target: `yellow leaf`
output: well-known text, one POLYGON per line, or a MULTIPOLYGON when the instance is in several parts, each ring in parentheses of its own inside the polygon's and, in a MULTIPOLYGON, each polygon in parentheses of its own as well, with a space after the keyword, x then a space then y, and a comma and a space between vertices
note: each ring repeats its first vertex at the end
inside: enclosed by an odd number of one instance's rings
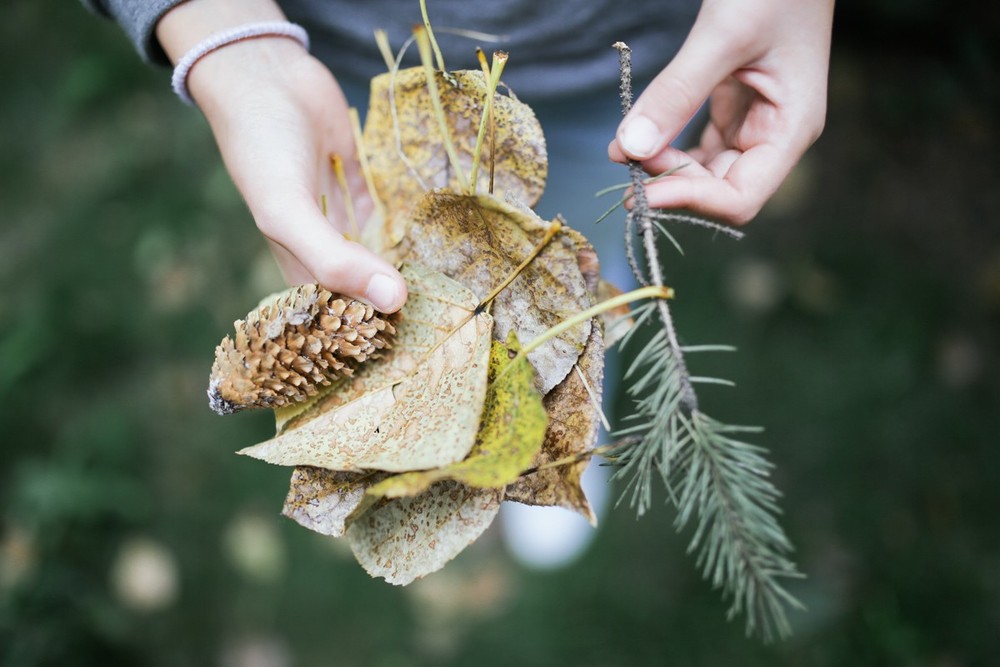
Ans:
MULTIPOLYGON (((400 250, 405 259, 444 273, 470 289, 479 299, 483 299, 527 257, 542 238, 550 225, 529 210, 519 208, 488 195, 471 196, 444 192, 432 192, 423 196, 414 209, 400 250)), ((495 320, 494 339, 505 340, 512 330, 521 341, 530 341, 555 325, 591 306, 591 297, 577 257, 581 235, 560 232, 523 271, 493 302, 492 311, 495 320)), ((538 373, 536 385, 544 395, 565 378, 583 350, 590 333, 591 321, 586 321, 545 343, 527 356, 538 373)))
POLYGON ((451 479, 475 488, 502 488, 514 481, 533 463, 545 437, 547 419, 541 398, 534 386, 534 372, 526 358, 516 356, 520 347, 512 333, 506 345, 494 340, 490 360, 490 381, 485 402, 480 430, 476 442, 468 457, 460 462, 432 470, 410 472, 392 476, 368 488, 367 495, 390 497, 412 496, 422 492, 435 482, 451 479))
MULTIPOLYGON (((428 90, 423 68, 417 67, 384 74, 372 79, 370 101, 363 134, 364 147, 377 193, 387 212, 387 235, 393 244, 400 239, 400 230, 393 224, 397 214, 404 212, 426 191, 436 188, 459 189, 459 180, 451 169, 428 90)), ((509 96, 496 95, 493 102, 495 126, 495 176, 494 193, 503 198, 507 196, 532 207, 543 193, 547 171, 547 154, 541 128, 531 108, 509 96)), ((466 175, 471 172, 477 135, 488 89, 483 72, 467 70, 435 75, 447 126, 459 160, 466 175)), ((488 192, 489 169, 480 169, 479 191, 488 192)), ((488 165, 488 149, 481 160, 488 165)))
POLYGON ((492 319, 486 312, 472 316, 477 299, 461 285, 441 275, 416 266, 406 266, 402 271, 410 286, 410 296, 398 319, 396 345, 378 363, 362 365, 352 377, 342 380, 292 414, 282 414, 279 434, 267 441, 244 449, 238 453, 279 465, 314 466, 340 471, 361 470, 405 471, 443 466, 463 459, 474 444, 486 391, 492 319))
POLYGON ((370 575, 383 578, 390 584, 405 585, 442 567, 481 535, 494 519, 499 509, 502 491, 494 489, 473 489, 449 480, 432 485, 426 492, 416 496, 389 500, 371 509, 349 526, 347 533, 354 556, 370 575))
MULTIPOLYGON (((599 410, 603 373, 603 347, 600 327, 594 326, 586 348, 573 372, 544 398, 544 405, 550 419, 542 449, 533 464, 537 466, 577 456, 591 450, 596 443, 601 423, 599 410)), ((580 484, 580 478, 588 463, 586 457, 581 460, 561 466, 543 469, 524 476, 505 490, 505 499, 531 505, 564 507, 579 513, 596 525, 596 519, 580 484)))

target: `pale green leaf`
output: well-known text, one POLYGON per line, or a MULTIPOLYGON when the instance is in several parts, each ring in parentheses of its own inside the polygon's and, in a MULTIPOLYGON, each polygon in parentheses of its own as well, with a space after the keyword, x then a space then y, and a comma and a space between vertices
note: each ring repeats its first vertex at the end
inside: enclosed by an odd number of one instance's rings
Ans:
POLYGON ((573 371, 543 399, 549 418, 544 444, 532 466, 538 466, 571 459, 562 465, 544 468, 520 478, 506 489, 505 499, 537 506, 559 506, 577 512, 596 525, 596 519, 580 483, 581 476, 588 464, 586 453, 595 446, 601 425, 600 410, 604 355, 604 349, 600 326, 594 326, 586 347, 573 371))

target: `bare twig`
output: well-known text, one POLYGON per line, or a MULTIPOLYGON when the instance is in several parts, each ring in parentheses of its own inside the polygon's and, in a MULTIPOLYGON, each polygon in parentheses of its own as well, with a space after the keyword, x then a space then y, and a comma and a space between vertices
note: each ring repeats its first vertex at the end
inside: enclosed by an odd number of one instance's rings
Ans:
MULTIPOLYGON (((626 226, 628 230, 637 223, 643 242, 650 285, 665 286, 655 240, 654 227, 648 202, 645 191, 645 173, 640 163, 634 160, 629 160, 628 164, 632 185, 633 206, 627 215, 631 219, 626 226)), ((697 397, 692 385, 667 302, 661 299, 657 303, 659 314, 666 331, 672 356, 677 367, 682 388, 682 402, 688 411, 696 411, 698 407, 697 397)), ((631 49, 623 42, 616 42, 614 46, 619 52, 619 58, 621 86, 620 93, 623 115, 627 115, 631 109, 633 96, 631 82, 631 49)))
POLYGON ((635 217, 629 214, 625 218, 625 243, 626 259, 634 277, 640 285, 646 286, 650 284, 646 278, 638 263, 635 251, 634 240, 635 217))

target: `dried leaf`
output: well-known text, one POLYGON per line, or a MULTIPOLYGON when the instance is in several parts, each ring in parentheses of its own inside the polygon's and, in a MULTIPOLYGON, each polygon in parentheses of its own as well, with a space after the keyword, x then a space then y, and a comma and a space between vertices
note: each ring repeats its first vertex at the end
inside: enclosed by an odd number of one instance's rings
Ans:
POLYGON ((383 479, 386 474, 371 472, 338 472, 310 466, 301 466, 293 471, 290 488, 283 507, 282 514, 309 529, 319 533, 338 537, 344 535, 350 522, 365 511, 372 504, 373 498, 365 496, 366 490, 383 479))
POLYGON ((494 340, 490 361, 490 381, 483 412, 482 423, 475 445, 467 458, 455 464, 431 470, 410 472, 392 476, 368 489, 368 494, 374 496, 395 497, 412 496, 422 492, 437 481, 454 480, 475 488, 502 488, 515 481, 536 457, 545 437, 547 420, 541 397, 534 387, 534 371, 525 357, 516 356, 520 347, 512 333, 506 345, 494 340))
MULTIPOLYGON (((583 234, 569 227, 563 232, 570 236, 571 240, 575 243, 577 256, 577 263, 590 295, 599 295, 601 278, 600 273, 600 265, 598 255, 593 247, 583 234)), ((598 297, 595 301, 601 301, 598 297)))
MULTIPOLYGON (((596 443, 601 423, 599 408, 603 375, 603 345, 600 327, 594 325, 589 341, 576 369, 558 386, 544 398, 544 405, 549 417, 549 424, 542 449, 533 465, 538 466, 576 456, 592 449, 596 443), (587 389, 588 385, 594 396, 587 389)), ((531 505, 563 507, 578 512, 595 525, 596 519, 580 484, 580 478, 589 461, 584 458, 577 462, 541 470, 524 476, 506 489, 505 499, 531 505)))
POLYGON ((276 437, 238 452, 278 465, 316 466, 334 470, 368 470, 403 471, 439 467, 465 458, 475 441, 486 391, 492 319, 486 312, 470 317, 477 300, 467 289, 443 276, 415 266, 403 267, 403 273, 410 286, 410 298, 398 318, 396 344, 378 364, 363 365, 355 375, 332 386, 326 393, 302 407, 279 415, 280 432, 276 437))
MULTIPOLYGON (((372 80, 369 107, 363 134, 364 146, 376 190, 387 211, 386 225, 391 226, 397 213, 404 212, 426 191, 436 188, 449 188, 457 191, 459 182, 451 168, 430 98, 423 68, 417 67, 379 75, 372 80)), ((511 97, 496 94, 493 104, 495 127, 495 174, 494 193, 501 197, 511 197, 530 206, 536 203, 544 190, 547 168, 547 155, 542 130, 531 108, 511 97)), ((477 134, 488 89, 483 72, 470 70, 435 74, 447 126, 460 162, 467 175, 471 171, 477 134)), ((488 169, 480 169, 479 191, 488 192, 488 169)), ((394 243, 400 239, 398 228, 388 228, 387 233, 394 243)), ((484 149, 483 164, 488 164, 488 149, 484 149)))
POLYGON ((587 320, 540 345, 526 359, 517 355, 517 340, 531 340, 590 306, 599 286, 596 256, 584 237, 567 227, 550 240, 551 225, 530 211, 544 189, 547 161, 544 137, 532 110, 511 96, 494 96, 494 132, 486 141, 475 195, 458 187, 470 171, 488 86, 482 71, 427 74, 418 68, 388 73, 372 81, 370 107, 360 147, 379 201, 367 243, 402 260, 411 298, 396 319, 393 348, 302 403, 276 410, 277 436, 240 452, 275 464, 296 465, 283 513, 321 534, 347 535, 356 558, 370 574, 403 585, 440 568, 478 537, 495 518, 504 495, 524 503, 567 506, 594 520, 579 483, 584 461, 521 476, 526 468, 573 457, 593 447, 597 432, 603 353, 600 327, 587 320), (450 162, 428 89, 428 75, 439 89, 444 126, 459 157, 450 162), (480 305, 517 268, 518 277, 480 312, 480 305), (493 194, 487 192, 491 154, 496 168, 493 194), (549 241, 533 262, 518 269, 545 238, 549 241))
MULTIPOLYGON (((607 350, 613 347, 635 326, 635 321, 631 316, 632 310, 628 304, 624 304, 602 314, 601 319, 604 326, 604 345, 607 350)), ((611 283, 602 279, 598 282, 595 300, 601 302, 622 295, 624 292, 611 283)))
MULTIPOLYGON (((443 192, 425 194, 415 207, 401 250, 406 260, 427 266, 457 280, 482 299, 516 269, 542 239, 550 225, 529 210, 517 208, 488 195, 470 196, 443 192)), ((523 342, 532 340, 550 328, 591 305, 591 297, 577 259, 580 234, 560 232, 506 289, 497 296, 492 309, 495 321, 494 338, 504 341, 512 329, 523 342)), ((534 350, 528 357, 538 374, 537 386, 544 395, 565 378, 582 352, 590 333, 591 325, 589 321, 571 329, 534 350)))
MULTIPOLYGON (((578 264, 594 303, 599 303, 623 294, 624 292, 611 283, 603 279, 600 274, 600 267, 598 255, 588 240, 577 231, 567 228, 565 233, 573 239, 577 246, 577 258, 578 264)), ((627 303, 601 314, 600 318, 603 325, 604 337, 603 348, 608 349, 614 346, 634 325, 634 320, 630 317, 631 309, 627 303)))
POLYGON ((427 491, 415 497, 394 499, 372 509, 350 525, 347 534, 355 557, 370 575, 384 578, 390 584, 405 585, 442 567, 476 539, 493 521, 499 509, 502 491, 493 489, 473 489, 449 480, 432 485, 427 491))

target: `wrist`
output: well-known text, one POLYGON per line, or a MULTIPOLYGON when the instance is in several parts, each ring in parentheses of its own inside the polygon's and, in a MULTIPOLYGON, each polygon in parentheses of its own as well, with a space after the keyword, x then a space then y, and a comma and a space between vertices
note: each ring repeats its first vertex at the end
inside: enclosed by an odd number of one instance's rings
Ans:
POLYGON ((308 37, 301 27, 288 23, 280 9, 270 0, 245 0, 235 3, 224 0, 189 0, 167 13, 157 25, 157 35, 175 68, 172 86, 183 101, 192 105, 194 97, 202 108, 222 98, 232 99, 233 95, 252 91, 276 74, 284 75, 293 64, 307 55, 308 37))
POLYGON ((172 64, 176 65, 179 59, 192 48, 210 35, 245 24, 266 21, 283 21, 287 20, 279 6, 272 0, 187 0, 168 11, 159 21, 156 26, 156 36, 172 64))
MULTIPOLYGON (((234 100, 247 101, 257 95, 266 94, 276 86, 282 86, 295 77, 295 72, 306 62, 313 60, 299 38, 283 34, 262 33, 258 35, 229 42, 207 53, 198 59, 187 73, 186 90, 205 114, 219 103, 231 106, 234 100)), ((175 90, 179 76, 183 75, 183 67, 179 67, 175 73, 175 90)), ((282 28, 287 24, 276 24, 282 28)))

